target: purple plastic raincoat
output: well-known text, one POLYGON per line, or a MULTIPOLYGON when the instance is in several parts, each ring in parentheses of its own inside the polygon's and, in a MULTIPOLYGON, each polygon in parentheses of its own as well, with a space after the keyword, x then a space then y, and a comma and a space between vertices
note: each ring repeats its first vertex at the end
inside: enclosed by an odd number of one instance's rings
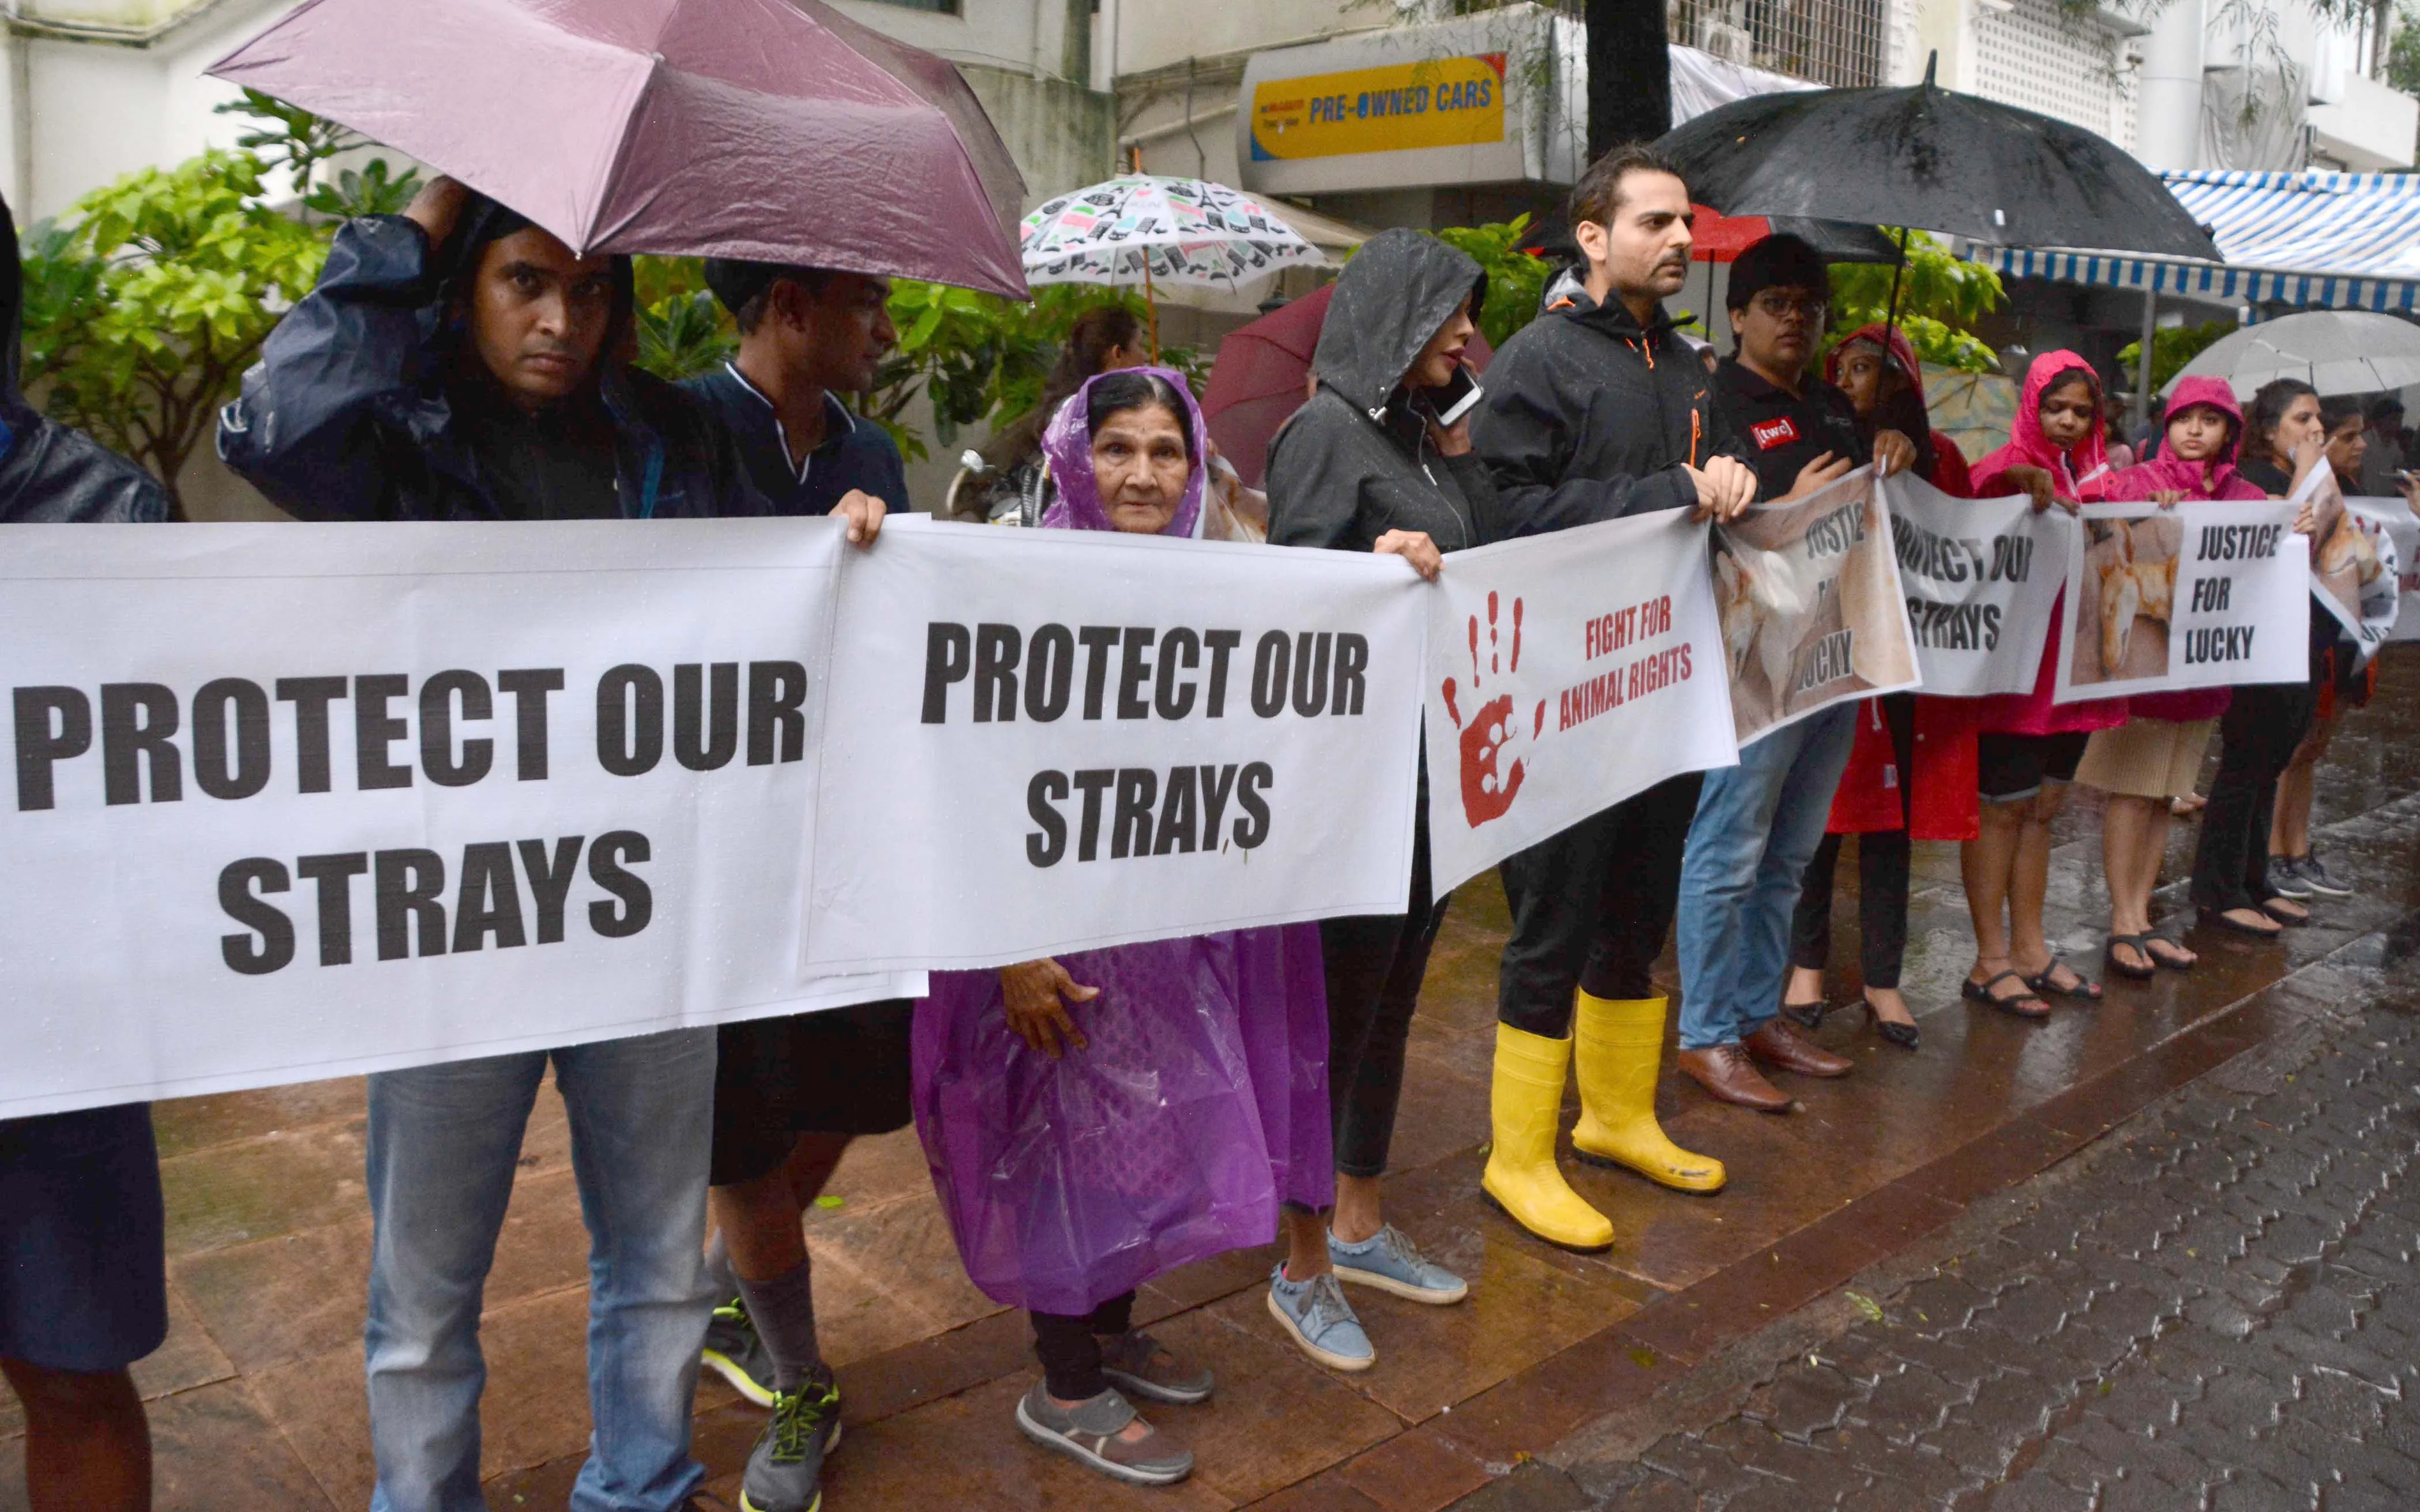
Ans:
MULTIPOLYGON (((970 1279, 995 1302, 1055 1315, 1080 1315, 1156 1276, 1200 1258, 1272 1240, 1281 1199, 1318 1208, 1333 1202, 1324 977, 1317 927, 1302 925, 1197 936, 1060 956, 1068 974, 1101 995, 1069 1009, 1089 1043, 1058 1061, 1027 1047, 1008 1027, 996 971, 936 973, 914 1019, 914 1107, 920 1136, 970 1279)), ((1044 450, 1060 491, 1042 528, 1110 529, 1091 473, 1086 386, 1063 404, 1044 434, 1044 450)), ((1178 512, 1162 534, 1191 538, 1201 522, 1204 473, 1197 460, 1178 512)), ((1187 397, 1197 459, 1205 454, 1205 430, 1180 377, 1163 372, 1187 397)))

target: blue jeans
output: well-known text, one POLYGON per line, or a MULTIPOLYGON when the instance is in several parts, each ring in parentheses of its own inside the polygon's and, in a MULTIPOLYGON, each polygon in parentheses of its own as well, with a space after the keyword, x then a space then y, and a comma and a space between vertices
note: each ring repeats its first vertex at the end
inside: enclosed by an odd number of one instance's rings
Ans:
POLYGON ((1856 703, 1836 705, 1765 736, 1741 751, 1738 766, 1707 772, 1683 861, 1676 939, 1683 990, 1679 1048, 1694 1050, 1738 1042, 1776 1015, 1788 962, 1792 915, 1809 860, 1823 838, 1832 800, 1853 746, 1856 703))
POLYGON ((715 1032, 709 1027, 375 1074, 368 1079, 367 1178, 375 1232, 365 1338, 372 1442, 378 1470, 371 1512, 481 1512, 479 1401, 486 1375, 478 1336, 484 1286, 506 1209, 528 1118, 550 1058, 568 1114, 574 1172, 591 1240, 587 1354, 593 1426, 589 1456, 570 1496, 572 1512, 671 1512, 700 1488, 705 1473, 689 1454, 694 1389, 711 1300, 701 1277, 715 1066, 715 1032))

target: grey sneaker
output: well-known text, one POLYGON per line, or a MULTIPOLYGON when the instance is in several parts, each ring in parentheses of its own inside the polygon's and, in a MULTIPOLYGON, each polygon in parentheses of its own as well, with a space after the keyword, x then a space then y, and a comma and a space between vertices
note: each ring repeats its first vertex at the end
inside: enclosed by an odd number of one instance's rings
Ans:
POLYGON ((1282 1262, 1273 1270, 1267 1308, 1306 1354, 1318 1363, 1342 1371, 1363 1371, 1374 1364, 1374 1350, 1332 1271, 1305 1283, 1287 1279, 1282 1262))
POLYGON ((827 1457, 840 1441, 839 1395, 829 1382, 811 1380, 796 1393, 775 1393, 773 1414, 752 1449, 744 1472, 740 1501, 741 1512, 817 1512, 821 1504, 821 1473, 827 1457))
POLYGON ((1415 1302, 1438 1305, 1455 1303, 1465 1299, 1468 1288, 1462 1277, 1425 1259, 1410 1239, 1389 1224, 1367 1240, 1350 1244, 1337 1239, 1331 1230, 1326 1242, 1334 1272, 1342 1282, 1369 1286, 1415 1302))
POLYGON ((2297 879, 2312 892, 2331 897, 2350 896, 2354 890, 2331 875, 2314 851, 2294 860, 2292 864, 2297 879))
POLYGON ((1193 1469, 1193 1456, 1166 1432, 1146 1426, 1144 1437, 1129 1443, 1117 1436, 1139 1416, 1130 1403, 1114 1388, 1063 1409, 1050 1399, 1044 1382, 1037 1381, 1018 1402, 1015 1416, 1019 1430, 1039 1445, 1067 1456, 1108 1476, 1137 1485, 1168 1485, 1186 1478, 1193 1469))
POLYGON ((1215 1378, 1207 1368, 1190 1365, 1146 1333, 1132 1330, 1126 1333, 1101 1337, 1102 1371, 1110 1383, 1126 1394, 1171 1405, 1193 1405, 1209 1398, 1215 1387, 1215 1378))
POLYGON ((2306 900, 2312 896, 2312 889, 2294 862, 2287 858, 2273 855, 2268 861, 2265 873, 2266 884, 2271 894, 2297 900, 2306 900))
POLYGON ((754 1329, 741 1300, 735 1296, 730 1302, 713 1310, 701 1352, 703 1364, 722 1377, 738 1393, 761 1408, 774 1406, 775 1369, 770 1356, 754 1329))

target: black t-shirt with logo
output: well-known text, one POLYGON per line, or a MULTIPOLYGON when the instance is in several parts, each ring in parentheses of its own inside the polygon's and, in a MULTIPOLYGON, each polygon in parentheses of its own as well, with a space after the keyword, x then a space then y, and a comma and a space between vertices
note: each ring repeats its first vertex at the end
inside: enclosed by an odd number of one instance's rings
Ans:
POLYGON ((1797 397, 1774 384, 1731 357, 1720 362, 1713 382, 1714 397, 1732 433, 1739 439, 1759 479, 1758 501, 1771 501, 1790 492, 1805 465, 1827 451, 1858 466, 1869 460, 1869 445, 1860 438, 1854 404, 1842 390, 1810 375, 1797 397))

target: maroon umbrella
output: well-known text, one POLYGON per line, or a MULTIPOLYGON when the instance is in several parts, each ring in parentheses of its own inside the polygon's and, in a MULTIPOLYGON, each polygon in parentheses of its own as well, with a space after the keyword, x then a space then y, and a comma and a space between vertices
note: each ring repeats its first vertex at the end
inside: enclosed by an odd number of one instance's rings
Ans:
POLYGON ((1014 224, 1025 194, 1015 164, 966 83, 950 63, 886 38, 812 0, 313 0, 212 67, 209 73, 308 108, 432 165, 520 211, 579 251, 720 256, 902 275, 1027 298, 1014 224))
MULTIPOLYGON (((1230 333, 1221 342, 1202 400, 1205 424, 1218 450, 1252 488, 1262 487, 1268 446, 1280 427, 1308 398, 1307 379, 1334 288, 1333 282, 1230 333)), ((1474 330, 1465 358, 1475 371, 1483 372, 1493 352, 1482 335, 1474 330)))

